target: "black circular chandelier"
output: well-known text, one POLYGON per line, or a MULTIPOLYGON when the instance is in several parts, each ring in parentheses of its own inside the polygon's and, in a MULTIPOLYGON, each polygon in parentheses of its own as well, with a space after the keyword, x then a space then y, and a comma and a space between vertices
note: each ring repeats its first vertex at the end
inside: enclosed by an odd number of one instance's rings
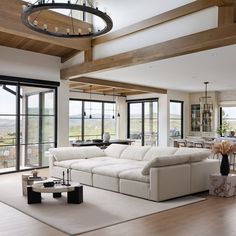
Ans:
POLYGON ((64 3, 60 3, 55 0, 37 0, 34 4, 29 3, 22 6, 22 12, 21 17, 23 24, 32 30, 41 33, 57 37, 68 38, 91 38, 99 36, 104 34, 108 32, 112 29, 113 25, 112 19, 110 17, 107 13, 100 10, 92 5, 90 1, 83 0, 83 4, 71 3, 71 1, 67 1, 64 3), (43 11, 49 10, 53 10, 55 9, 70 10, 70 18, 69 23, 66 27, 58 25, 52 25, 51 21, 49 25, 45 19, 40 19, 43 11), (86 15, 90 13, 93 17, 96 16, 102 20, 105 24, 105 28, 95 30, 92 24, 86 22, 86 15), (88 24, 87 28, 78 27, 78 25, 76 25, 77 19, 72 16, 72 10, 82 12, 83 17, 82 21, 88 24))

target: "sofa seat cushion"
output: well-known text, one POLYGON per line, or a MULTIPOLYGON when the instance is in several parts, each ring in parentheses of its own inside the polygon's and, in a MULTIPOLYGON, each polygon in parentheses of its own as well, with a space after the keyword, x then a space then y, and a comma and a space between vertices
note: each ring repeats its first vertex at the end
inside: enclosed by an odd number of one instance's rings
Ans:
POLYGON ((148 162, 144 167, 142 171, 142 174, 145 175, 149 175, 150 169, 150 168, 159 167, 167 166, 178 165, 188 163, 190 158, 190 154, 184 154, 182 155, 173 155, 167 156, 157 157, 149 161, 148 162))
POLYGON ((139 168, 137 169, 130 169, 132 170, 123 171, 119 174, 119 178, 121 179, 125 179, 129 180, 142 182, 146 183, 150 183, 150 176, 148 175, 144 175, 141 173, 143 168, 139 168))
POLYGON ((148 161, 153 159, 157 157, 164 156, 168 156, 172 155, 176 152, 178 148, 172 147, 151 147, 147 152, 144 157, 143 160, 148 161))
POLYGON ((131 162, 120 164, 116 164, 104 166, 94 168, 92 171, 95 174, 107 176, 109 176, 113 177, 118 178, 120 173, 128 170, 141 168, 145 165, 144 164, 143 162, 135 161, 129 161, 131 162))
POLYGON ((128 147, 128 145, 118 144, 112 144, 108 146, 104 151, 106 156, 109 156, 115 158, 120 158, 121 153, 128 147))
POLYGON ((144 157, 146 153, 150 148, 149 146, 136 146, 128 145, 128 146, 121 154, 120 158, 123 159, 127 159, 140 161, 143 160, 144 157))
POLYGON ((93 169, 97 167, 110 165, 121 164, 130 162, 130 160, 126 160, 116 159, 112 158, 106 159, 102 157, 103 158, 101 158, 83 159, 76 163, 76 162, 71 165, 71 167, 72 169, 86 172, 92 172, 93 169))
POLYGON ((90 158, 94 157, 105 156, 105 154, 99 147, 93 146, 91 147, 65 147, 53 148, 49 149, 51 155, 53 155, 56 161, 60 161, 76 159, 83 159, 90 158))
POLYGON ((178 148, 178 149, 174 155, 190 154, 190 158, 189 162, 195 162, 202 161, 208 158, 211 154, 211 150, 202 148, 186 148, 182 147, 184 148, 178 148))
POLYGON ((71 168, 71 165, 75 163, 77 163, 82 160, 84 159, 73 159, 75 160, 70 160, 60 161, 56 161, 55 160, 54 165, 57 166, 65 168, 71 168))

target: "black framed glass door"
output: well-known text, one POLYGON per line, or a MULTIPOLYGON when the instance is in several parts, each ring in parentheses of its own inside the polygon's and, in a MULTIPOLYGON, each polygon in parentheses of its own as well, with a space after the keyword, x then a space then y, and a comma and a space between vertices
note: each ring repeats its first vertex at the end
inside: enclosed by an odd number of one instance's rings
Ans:
POLYGON ((56 129, 57 121, 57 89, 58 83, 45 81, 42 85, 35 84, 33 80, 23 79, 26 82, 18 82, 19 78, 12 77, 13 81, 9 83, 9 77, 4 80, 5 76, 0 76, 0 174, 17 171, 48 166, 48 148, 57 146, 57 133, 56 129))
POLYGON ((133 101, 128 101, 128 138, 129 138, 135 141, 134 144, 136 145, 140 145, 157 146, 158 144, 158 101, 156 98, 155 100, 133 101))

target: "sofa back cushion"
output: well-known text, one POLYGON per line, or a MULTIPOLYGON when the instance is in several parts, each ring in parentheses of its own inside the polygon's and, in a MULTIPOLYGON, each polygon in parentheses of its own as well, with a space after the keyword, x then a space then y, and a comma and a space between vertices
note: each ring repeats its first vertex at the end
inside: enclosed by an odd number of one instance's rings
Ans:
POLYGON ((202 161, 206 159, 210 156, 211 152, 212 151, 208 149, 198 148, 186 148, 182 147, 184 148, 178 148, 178 149, 174 155, 190 154, 190 160, 188 161, 193 162, 195 162, 202 161))
POLYGON ((177 155, 163 156, 157 157, 149 161, 148 162, 144 167, 142 171, 142 174, 145 175, 149 175, 150 169, 150 168, 157 167, 161 167, 175 165, 183 164, 188 163, 190 158, 190 154, 185 154, 181 155, 177 155))
POLYGON ((93 147, 65 147, 53 148, 49 149, 50 152, 54 157, 56 161, 60 161, 78 159, 85 159, 95 157, 103 156, 105 155, 103 151, 99 148, 95 146, 91 146, 93 147))
POLYGON ((117 158, 120 158, 121 153, 128 147, 127 145, 117 144, 112 144, 108 146, 105 150, 105 152, 104 150, 106 156, 117 158))
POLYGON ((129 145, 121 154, 120 158, 125 159, 136 160, 140 161, 143 160, 144 157, 146 153, 150 148, 151 147, 145 146, 139 146, 129 145))
POLYGON ((153 147, 148 150, 148 151, 145 155, 143 159, 143 160, 148 161, 153 159, 157 157, 164 156, 168 156, 172 155, 176 152, 178 148, 172 147, 153 147))

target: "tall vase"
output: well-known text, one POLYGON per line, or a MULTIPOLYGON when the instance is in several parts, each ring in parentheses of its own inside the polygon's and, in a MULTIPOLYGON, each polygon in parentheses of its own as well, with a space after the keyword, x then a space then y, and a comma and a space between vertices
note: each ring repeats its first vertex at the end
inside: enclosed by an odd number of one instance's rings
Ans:
POLYGON ((230 172, 230 168, 228 156, 227 154, 223 154, 222 156, 220 168, 220 172, 222 176, 228 176, 229 172, 230 172))
POLYGON ((110 136, 109 132, 104 132, 103 137, 103 141, 105 142, 109 142, 110 140, 110 136))

